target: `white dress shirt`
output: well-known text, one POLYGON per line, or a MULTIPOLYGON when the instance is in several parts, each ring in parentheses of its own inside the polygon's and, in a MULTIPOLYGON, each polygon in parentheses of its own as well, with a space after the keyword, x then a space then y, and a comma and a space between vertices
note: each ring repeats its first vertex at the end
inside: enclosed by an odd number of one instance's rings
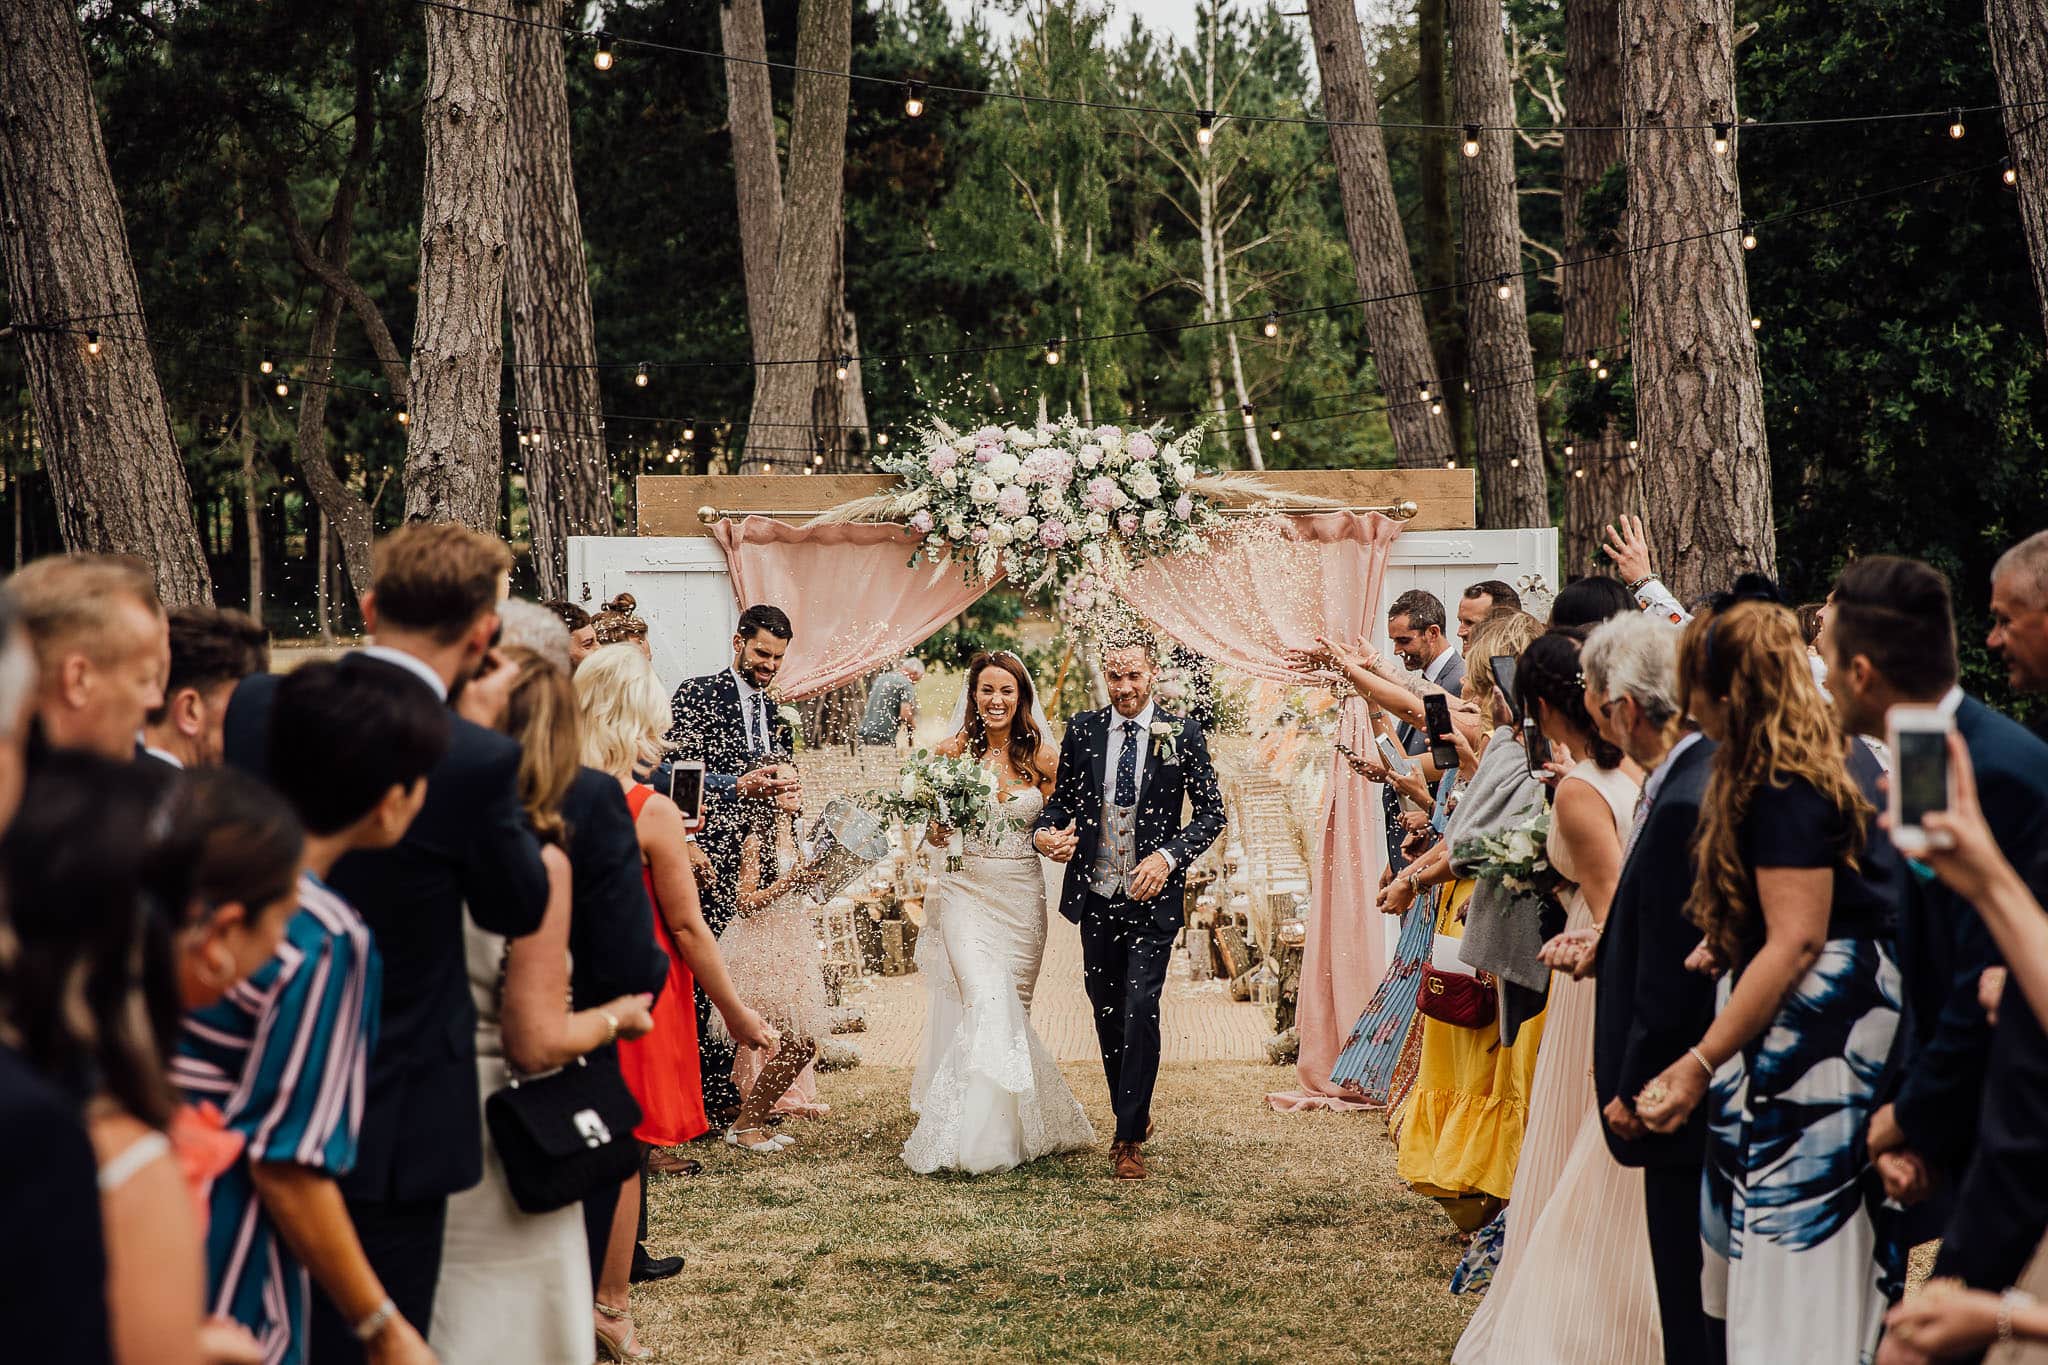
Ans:
MULTIPOLYGON (((1127 719, 1112 707, 1109 713, 1109 732, 1104 779, 1103 799, 1105 806, 1114 801, 1117 771, 1125 739, 1124 727, 1127 719)), ((1136 717, 1128 718, 1139 727, 1136 739, 1140 748, 1135 764, 1135 795, 1138 802, 1142 801, 1147 762, 1150 751, 1150 727, 1155 718, 1157 703, 1150 701, 1136 717)), ((1176 865, 1173 856, 1161 849, 1170 869, 1176 865)))
POLYGON ((448 685, 431 667, 417 657, 399 649, 373 644, 362 647, 358 652, 364 657, 374 658, 394 665, 411 673, 432 689, 437 697, 445 703, 448 696, 448 685))
POLYGON ((142 747, 144 752, 155 759, 176 769, 184 769, 186 765, 175 755, 168 751, 158 747, 144 743, 142 747))
POLYGON ((1441 686, 1441 676, 1448 667, 1451 659, 1457 656, 1459 652, 1455 646, 1448 646, 1423 669, 1423 677, 1427 681, 1441 686))
POLYGON ((756 703, 753 699, 763 691, 754 686, 735 668, 729 667, 728 671, 737 686, 743 725, 747 737, 749 752, 759 754, 772 751, 772 724, 768 715, 766 701, 762 701, 757 729, 756 703))

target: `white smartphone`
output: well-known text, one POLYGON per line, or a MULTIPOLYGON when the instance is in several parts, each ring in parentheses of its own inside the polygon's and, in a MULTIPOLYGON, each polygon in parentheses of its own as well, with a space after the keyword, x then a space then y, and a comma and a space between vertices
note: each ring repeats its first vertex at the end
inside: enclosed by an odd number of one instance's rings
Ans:
POLYGON ((1933 848, 1951 848, 1953 839, 1923 827, 1926 814, 1946 811, 1950 803, 1950 775, 1948 737, 1953 727, 1952 718, 1933 706, 1893 706, 1887 714, 1887 741, 1894 761, 1888 785, 1888 810, 1891 839, 1895 847, 1909 856, 1918 856, 1933 848))
POLYGON ((1377 744, 1390 770, 1399 775, 1407 775, 1414 767, 1408 755, 1388 735, 1377 735, 1377 744))
POLYGON ((694 832, 702 828, 704 820, 704 786, 705 764, 698 760, 674 760, 671 769, 671 797, 681 810, 687 831, 694 832))

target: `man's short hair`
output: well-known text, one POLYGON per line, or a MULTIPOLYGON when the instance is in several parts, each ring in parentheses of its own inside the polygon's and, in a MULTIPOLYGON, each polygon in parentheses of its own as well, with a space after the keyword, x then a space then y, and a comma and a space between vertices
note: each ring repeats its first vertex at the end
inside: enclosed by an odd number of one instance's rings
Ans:
POLYGON ((21 622, 22 615, 11 591, 0 586, 0 739, 14 739, 14 728, 30 695, 37 687, 38 673, 34 647, 21 622))
POLYGON ((1837 658, 1843 663, 1861 654, 1888 683, 1912 697, 1930 698, 1945 693, 1958 677, 1957 645, 1950 586, 1943 573, 1919 560, 1877 554, 1853 560, 1834 583, 1829 630, 1837 658))
POLYGON ((590 626, 592 622, 591 614, 578 604, 565 600, 553 600, 541 604, 557 616, 565 628, 572 633, 590 626))
POLYGON ((1593 627, 1579 657, 1589 688, 1609 698, 1630 697, 1650 723, 1664 727, 1678 718, 1677 648, 1681 632, 1670 624, 1643 613, 1627 613, 1593 627))
POLYGON ((2013 575, 2021 580, 2017 586, 2031 603, 2037 606, 2048 605, 2048 530, 2036 533, 2007 550, 1995 564, 1992 575, 1993 583, 2013 575))
POLYGON ((1484 596, 1491 598, 1491 610, 1510 609, 1519 611, 1522 607, 1520 595, 1510 584, 1500 580, 1483 580, 1467 587, 1461 595, 1469 601, 1484 596))
POLYGON ((1398 596, 1387 612, 1389 620, 1400 615, 1407 618, 1410 628, 1421 634, 1432 626, 1441 632, 1445 627, 1447 618, 1443 603, 1434 595, 1422 589, 1412 589, 1398 596))
POLYGON ((82 553, 55 555, 31 562, 7 580, 44 673, 56 667, 65 649, 76 646, 95 659, 104 661, 117 611, 123 602, 137 602, 157 616, 164 612, 151 572, 144 562, 132 556, 82 553))
POLYGON ((787 614, 780 608, 770 605, 755 605, 741 612, 736 629, 737 637, 744 641, 753 639, 756 634, 765 632, 774 638, 786 642, 793 638, 793 627, 787 614))
POLYGON ((923 676, 926 670, 925 665, 921 659, 911 656, 901 662, 900 671, 906 676, 914 679, 923 676))
POLYGON ((501 627, 500 646, 526 648, 565 675, 572 671, 570 656, 570 631, 558 613, 544 605, 513 597, 499 605, 501 627))
POLYGON ((179 691, 190 687, 203 692, 270 669, 270 634, 266 628, 243 611, 187 605, 169 612, 170 666, 163 690, 165 702, 148 716, 148 724, 159 724, 168 713, 170 699, 179 691))
POLYGON ((429 773, 448 749, 453 722, 448 707, 407 670, 375 658, 349 656, 338 661, 302 664, 279 683, 271 714, 267 767, 270 781, 293 806, 311 833, 328 836, 347 829, 370 813, 393 786, 410 787, 429 773))
POLYGON ((1128 649, 1139 649, 1146 660, 1156 666, 1160 659, 1159 643, 1150 632, 1136 627, 1118 627, 1110 630, 1101 638, 1099 656, 1105 659, 1113 652, 1128 649))
POLYGON ((512 565, 511 551, 497 538, 451 521, 404 525, 378 540, 373 551, 373 591, 379 621, 401 630, 423 633, 441 644, 451 644, 499 602, 501 588, 512 565))

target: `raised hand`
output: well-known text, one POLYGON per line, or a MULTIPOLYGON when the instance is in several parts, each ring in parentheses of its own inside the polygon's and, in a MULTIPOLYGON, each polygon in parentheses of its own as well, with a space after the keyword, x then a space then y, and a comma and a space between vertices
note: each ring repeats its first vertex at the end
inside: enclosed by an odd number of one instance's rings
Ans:
POLYGON ((1625 582, 1631 584, 1654 575, 1649 547, 1641 518, 1622 513, 1615 524, 1606 528, 1604 548, 1625 582))

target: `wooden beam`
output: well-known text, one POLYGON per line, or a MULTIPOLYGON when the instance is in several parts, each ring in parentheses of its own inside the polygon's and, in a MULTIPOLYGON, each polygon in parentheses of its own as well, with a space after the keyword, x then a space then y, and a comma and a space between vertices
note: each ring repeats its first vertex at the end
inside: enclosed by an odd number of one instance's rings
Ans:
MULTIPOLYGON (((636 480, 641 536, 705 536, 710 531, 697 514, 704 507, 766 515, 816 512, 891 489, 897 482, 893 476, 844 474, 811 476, 643 475, 636 480)), ((1473 529, 1476 525, 1474 473, 1467 469, 1421 470, 1362 470, 1316 469, 1267 472, 1259 477, 1285 492, 1328 498, 1347 506, 1385 506, 1413 500, 1419 510, 1406 529, 1424 531, 1473 529)))

